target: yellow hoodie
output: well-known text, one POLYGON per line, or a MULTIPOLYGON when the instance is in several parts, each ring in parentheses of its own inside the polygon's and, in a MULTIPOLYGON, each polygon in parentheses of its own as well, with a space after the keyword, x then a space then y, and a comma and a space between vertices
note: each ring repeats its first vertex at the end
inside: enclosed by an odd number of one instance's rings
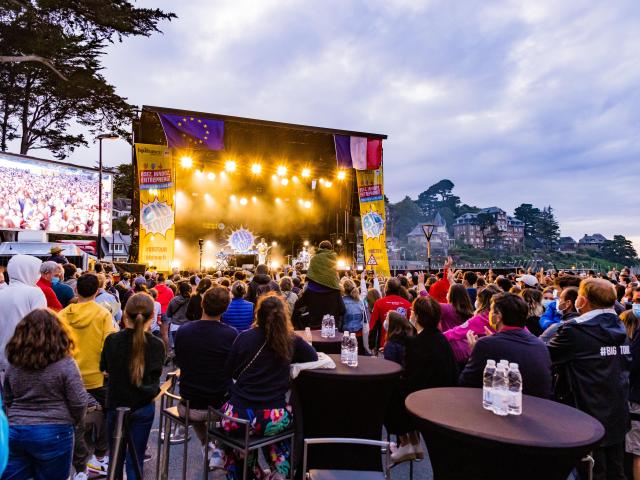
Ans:
POLYGON ((84 385, 87 390, 103 387, 104 377, 99 367, 102 349, 106 337, 115 331, 112 317, 108 310, 94 301, 90 301, 85 303, 71 304, 59 312, 61 319, 68 327, 73 337, 76 346, 74 357, 78 365, 84 385))

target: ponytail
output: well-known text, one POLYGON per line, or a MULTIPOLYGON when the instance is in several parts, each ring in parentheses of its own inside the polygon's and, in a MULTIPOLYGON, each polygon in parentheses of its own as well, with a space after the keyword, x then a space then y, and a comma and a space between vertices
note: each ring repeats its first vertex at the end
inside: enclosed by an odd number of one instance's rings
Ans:
POLYGON ((142 384, 142 380, 145 369, 146 338, 145 333, 145 324, 153 317, 154 309, 154 302, 151 296, 145 293, 136 293, 127 302, 125 310, 125 314, 130 323, 133 324, 133 333, 132 350, 129 369, 131 383, 138 387, 142 384))

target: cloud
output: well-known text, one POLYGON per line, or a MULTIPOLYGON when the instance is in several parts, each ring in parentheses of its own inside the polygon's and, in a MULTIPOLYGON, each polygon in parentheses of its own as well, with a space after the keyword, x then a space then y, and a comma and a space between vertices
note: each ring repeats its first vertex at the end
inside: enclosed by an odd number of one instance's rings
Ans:
MULTIPOLYGON (((441 178, 451 179, 463 201, 481 206, 498 205, 510 210, 522 202, 554 206, 565 234, 575 236, 597 231, 609 236, 619 232, 640 239, 640 223, 636 212, 637 166, 640 149, 640 63, 637 58, 640 41, 640 8, 635 0, 595 3, 587 0, 485 1, 406 0, 368 1, 239 0, 174 2, 167 0, 144 0, 138 4, 176 11, 180 18, 163 26, 164 34, 113 45, 105 59, 107 77, 132 103, 158 105, 389 134, 385 147, 386 191, 393 200, 416 195, 441 178)), ((84 162, 93 152, 76 153, 73 159, 84 162)), ((123 147, 115 152, 124 162, 130 153, 123 147)))

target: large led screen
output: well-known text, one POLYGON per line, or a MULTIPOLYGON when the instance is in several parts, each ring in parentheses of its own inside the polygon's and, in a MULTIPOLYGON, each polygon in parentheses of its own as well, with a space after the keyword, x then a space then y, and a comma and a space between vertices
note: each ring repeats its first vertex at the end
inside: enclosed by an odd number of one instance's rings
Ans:
MULTIPOLYGON (((96 170, 9 154, 0 153, 0 230, 38 230, 53 233, 88 235, 98 235, 98 211, 99 175, 96 170)), ((102 213, 102 234, 111 233, 112 179, 111 174, 103 172, 102 213)))

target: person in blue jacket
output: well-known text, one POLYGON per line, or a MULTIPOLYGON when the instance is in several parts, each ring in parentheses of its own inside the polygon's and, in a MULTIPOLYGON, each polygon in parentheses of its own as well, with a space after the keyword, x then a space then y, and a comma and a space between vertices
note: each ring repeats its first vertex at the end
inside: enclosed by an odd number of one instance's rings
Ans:
POLYGON ((557 298, 559 298, 563 290, 569 287, 579 287, 581 279, 577 276, 568 274, 567 274, 556 279, 557 294, 556 299, 549 304, 539 321, 541 327, 543 331, 547 329, 552 324, 561 322, 563 318, 562 312, 557 312, 557 298))

